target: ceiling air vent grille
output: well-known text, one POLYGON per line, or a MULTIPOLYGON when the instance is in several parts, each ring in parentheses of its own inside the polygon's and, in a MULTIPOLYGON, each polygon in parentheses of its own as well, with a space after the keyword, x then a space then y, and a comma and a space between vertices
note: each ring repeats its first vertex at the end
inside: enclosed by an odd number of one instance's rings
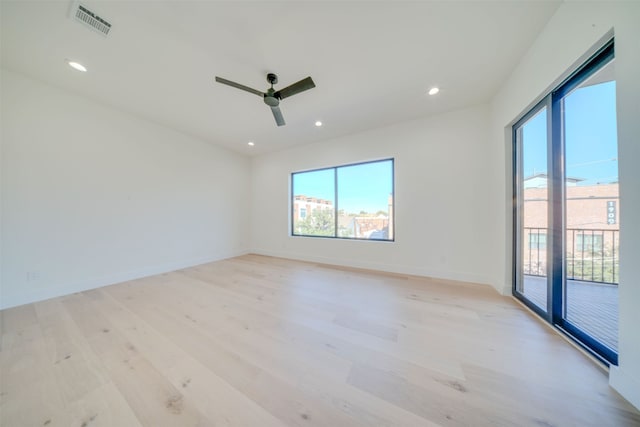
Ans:
POLYGON ((105 36, 107 36, 111 28, 111 24, 104 19, 99 16, 95 13, 91 11, 84 6, 78 3, 74 3, 72 11, 75 20, 83 24, 100 33, 105 36))

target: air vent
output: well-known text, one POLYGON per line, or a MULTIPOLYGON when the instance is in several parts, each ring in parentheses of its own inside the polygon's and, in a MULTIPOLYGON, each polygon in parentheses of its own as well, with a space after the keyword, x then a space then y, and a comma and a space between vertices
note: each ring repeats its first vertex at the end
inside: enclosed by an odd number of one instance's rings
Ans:
POLYGON ((71 14, 75 20, 96 31, 106 37, 111 29, 111 24, 101 17, 78 2, 73 2, 71 12, 71 14))

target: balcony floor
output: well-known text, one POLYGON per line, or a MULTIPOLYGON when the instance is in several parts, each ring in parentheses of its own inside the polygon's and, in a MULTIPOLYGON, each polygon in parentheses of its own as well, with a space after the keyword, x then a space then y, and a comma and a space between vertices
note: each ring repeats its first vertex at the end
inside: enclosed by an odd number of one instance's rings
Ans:
MULTIPOLYGON (((572 280, 567 280, 567 320, 579 327, 590 335, 615 351, 618 352, 618 286, 614 285, 572 280)), ((524 295, 538 306, 546 309, 546 295, 547 277, 525 275, 524 295)))

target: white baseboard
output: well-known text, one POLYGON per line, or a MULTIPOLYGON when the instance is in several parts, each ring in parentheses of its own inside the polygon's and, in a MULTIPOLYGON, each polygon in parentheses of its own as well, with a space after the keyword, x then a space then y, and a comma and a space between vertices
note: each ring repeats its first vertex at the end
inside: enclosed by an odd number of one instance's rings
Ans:
POLYGON ((634 378, 629 374, 624 372, 624 370, 619 367, 613 365, 610 367, 609 384, 613 388, 628 401, 640 411, 640 380, 634 378))
POLYGON ((128 281, 169 272, 198 265, 247 254, 249 250, 241 250, 233 252, 220 253, 208 256, 144 267, 137 269, 119 272, 103 276, 90 278, 72 283, 58 284, 50 284, 38 288, 37 290, 19 295, 14 298, 3 298, 0 302, 0 310, 80 292, 128 281))
POLYGON ((278 257, 310 262, 315 262, 325 264, 366 269, 399 274, 403 274, 433 278, 437 279, 450 280, 490 286, 490 281, 485 277, 469 273, 460 272, 438 271, 412 266, 380 263, 358 260, 308 255, 300 253, 294 253, 283 251, 276 251, 260 249, 254 249, 250 252, 259 255, 278 257))

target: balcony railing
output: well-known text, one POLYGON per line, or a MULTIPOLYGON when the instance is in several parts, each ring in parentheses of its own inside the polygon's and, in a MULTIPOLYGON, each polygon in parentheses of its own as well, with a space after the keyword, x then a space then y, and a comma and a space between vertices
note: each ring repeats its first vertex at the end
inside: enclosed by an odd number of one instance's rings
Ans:
MULTIPOLYGON (((619 264, 619 230, 591 229, 567 229, 565 266, 567 279, 612 284, 618 284, 619 264)), ((523 238, 523 259, 524 274, 536 276, 546 276, 547 268, 547 245, 552 243, 547 238, 547 228, 524 227, 523 238)))

